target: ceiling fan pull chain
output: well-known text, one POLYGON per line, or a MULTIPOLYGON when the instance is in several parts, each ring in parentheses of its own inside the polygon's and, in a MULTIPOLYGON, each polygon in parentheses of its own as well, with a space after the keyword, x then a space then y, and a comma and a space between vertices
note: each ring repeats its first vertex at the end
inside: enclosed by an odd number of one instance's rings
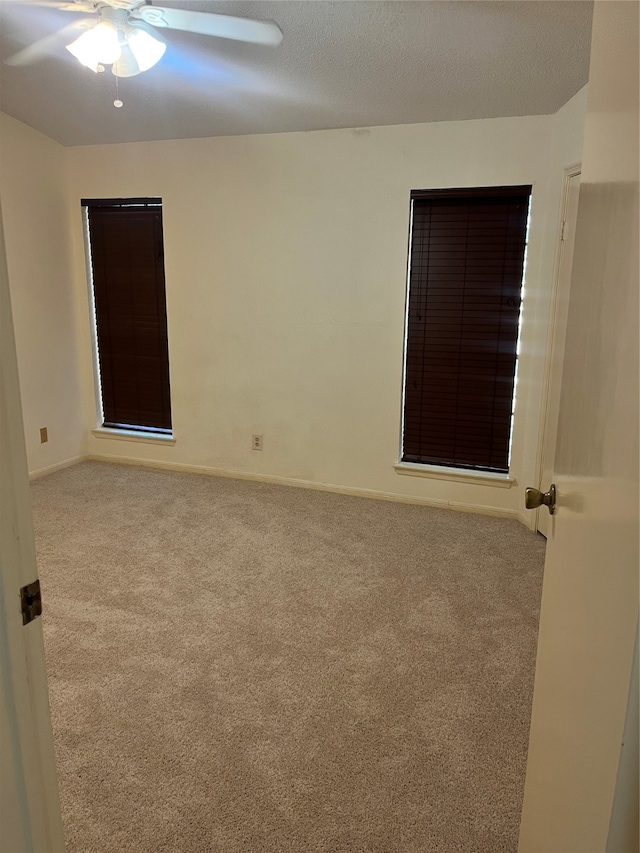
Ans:
POLYGON ((119 96, 119 79, 117 75, 113 75, 115 76, 116 91, 116 98, 113 103, 114 103, 114 107, 119 108, 123 107, 123 103, 119 96))

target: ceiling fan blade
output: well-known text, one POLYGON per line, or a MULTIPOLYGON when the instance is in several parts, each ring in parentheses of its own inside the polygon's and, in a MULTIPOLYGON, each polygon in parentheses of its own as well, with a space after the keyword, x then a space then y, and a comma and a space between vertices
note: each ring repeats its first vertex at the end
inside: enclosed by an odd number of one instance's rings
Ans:
POLYGON ((46 58, 73 39, 80 31, 95 25, 96 21, 92 18, 84 18, 68 25, 59 30, 40 39, 4 60, 6 64, 14 66, 23 66, 46 58))
POLYGON ((149 24, 159 28, 163 27, 241 41, 267 45, 276 46, 282 41, 283 35, 279 27, 272 22, 255 20, 217 14, 145 5, 132 10, 131 18, 140 18, 149 24))
POLYGON ((57 4, 52 3, 51 0, 0 0, 0 8, 4 7, 8 8, 12 6, 16 7, 19 2, 21 6, 28 6, 47 7, 51 9, 57 9, 57 4))
POLYGON ((89 3, 79 3, 74 0, 68 0, 68 3, 63 0, 0 0, 0 10, 3 6, 6 8, 23 6, 46 8, 54 10, 74 12, 75 13, 85 13, 94 11, 92 7, 89 3))

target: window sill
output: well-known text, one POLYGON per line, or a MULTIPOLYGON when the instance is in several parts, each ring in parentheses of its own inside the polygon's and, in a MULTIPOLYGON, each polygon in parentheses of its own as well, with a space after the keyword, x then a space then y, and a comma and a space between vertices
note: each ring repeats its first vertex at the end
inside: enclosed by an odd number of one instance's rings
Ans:
POLYGON ((476 472, 450 467, 423 465, 402 462, 393 464, 397 474, 463 482, 480 485, 484 485, 501 488, 510 488, 516 483, 515 479, 507 474, 502 474, 487 472, 476 472))
POLYGON ((172 445, 176 444, 176 439, 172 436, 157 433, 131 430, 123 430, 102 427, 91 430, 95 437, 103 439, 112 439, 141 442, 153 444, 172 445))

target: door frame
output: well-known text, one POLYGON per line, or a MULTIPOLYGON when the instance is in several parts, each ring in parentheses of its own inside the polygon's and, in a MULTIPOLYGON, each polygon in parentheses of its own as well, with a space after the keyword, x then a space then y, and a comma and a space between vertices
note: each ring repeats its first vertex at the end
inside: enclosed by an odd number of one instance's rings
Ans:
MULTIPOLYGON (((557 347, 557 337, 560 330, 558 314, 558 308, 560 296, 560 274, 563 249, 563 237, 569 199, 569 187, 571 179, 582 174, 582 162, 564 167, 560 208, 560 216, 557 227, 549 316, 543 373, 543 391, 539 427, 539 436, 535 467, 536 475, 535 487, 545 491, 549 484, 542 483, 542 478, 547 437, 547 425, 553 376, 554 353, 557 347)), ((543 508, 536 508, 533 517, 533 531, 538 532, 539 515, 543 508)), ((566 317, 564 325, 566 329, 566 317)))

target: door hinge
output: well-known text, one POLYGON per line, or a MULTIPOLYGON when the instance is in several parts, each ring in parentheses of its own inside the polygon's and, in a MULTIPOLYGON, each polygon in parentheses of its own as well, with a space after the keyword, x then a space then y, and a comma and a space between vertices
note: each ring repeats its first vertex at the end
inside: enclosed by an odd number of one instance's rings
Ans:
POLYGON ((561 225, 561 229, 560 240, 564 242, 564 238, 566 221, 562 221, 561 225))
POLYGON ((21 607, 23 625, 26 625, 42 613, 42 604, 39 578, 31 583, 24 586, 20 589, 21 607))

